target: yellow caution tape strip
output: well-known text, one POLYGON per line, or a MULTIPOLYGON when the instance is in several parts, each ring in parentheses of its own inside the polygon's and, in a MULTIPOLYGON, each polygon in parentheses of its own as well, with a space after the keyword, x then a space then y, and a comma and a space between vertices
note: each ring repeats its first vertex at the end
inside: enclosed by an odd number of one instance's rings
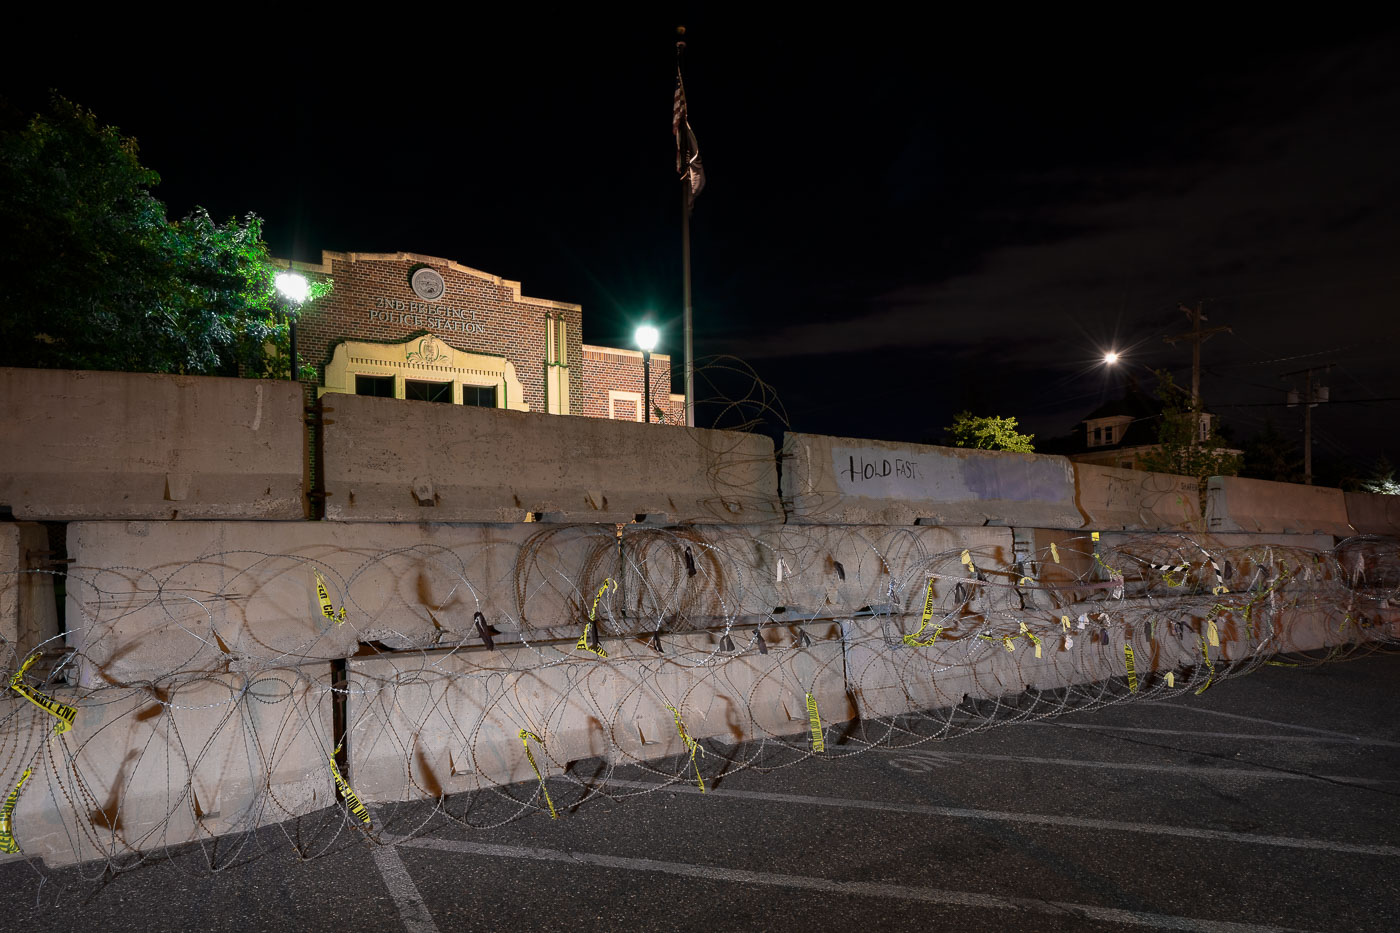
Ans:
POLYGON ((920 636, 931 620, 934 609, 934 594, 935 580, 930 578, 927 585, 925 602, 919 629, 915 633, 903 635, 903 640, 905 644, 918 647, 928 647, 932 646, 943 629, 938 626, 927 640, 921 640, 920 636))
POLYGON ((1136 693, 1138 689, 1138 683, 1135 668, 1135 662, 1133 650, 1130 645, 1125 644, 1124 648, 1129 689, 1131 693, 1136 693))
POLYGON ((1169 688, 1174 687, 1174 673, 1170 671, 1166 675, 1166 683, 1169 688))
POLYGON ((1050 542, 1050 550, 1053 561, 1057 564, 1061 563, 1058 549, 1055 542, 1050 542))
POLYGON ((1209 648, 1205 638, 1200 638, 1199 641, 1201 650, 1208 669, 1208 679, 1202 686, 1195 691, 1195 695, 1201 695, 1210 686, 1213 681, 1214 671, 1214 666, 1209 654, 1209 648))
POLYGON ((1207 639, 1211 647, 1219 647, 1220 643, 1218 629, 1215 620, 1209 620, 1207 628, 1207 639))
POLYGON ((74 724, 77 712, 75 708, 62 703, 23 682, 23 675, 36 662, 40 655, 37 651, 27 659, 16 673, 12 675, 10 682, 11 688, 29 701, 58 719, 54 726, 54 734, 60 735, 69 731, 74 724))
POLYGON ((12 829, 12 816, 22 789, 32 773, 32 769, 26 769, 15 787, 7 797, 4 804, 0 809, 0 853, 14 854, 19 853, 20 849, 14 837, 12 829))
POLYGON ((549 809, 551 819, 557 819, 557 814, 547 789, 544 778, 538 767, 528 744, 528 740, 532 738, 544 749, 544 742, 535 734, 529 730, 521 729, 519 735, 525 748, 527 758, 538 779, 542 793, 549 809))
POLYGON ((976 574, 976 567, 969 549, 964 549, 961 553, 960 562, 968 568, 969 573, 976 574))
POLYGON ((576 645, 576 650, 586 651, 594 654, 601 659, 608 659, 607 654, 593 629, 595 622, 598 605, 601 599, 610 588, 616 590, 616 582, 611 578, 607 578, 595 596, 589 612, 589 620, 585 625, 583 633, 576 645))
POLYGON ((819 714, 817 703, 812 693, 807 693, 805 698, 809 719, 812 743, 812 752, 817 753, 824 753, 825 747, 823 729, 819 714))
POLYGON ((354 792, 339 771, 333 754, 329 759, 330 767, 336 787, 345 800, 350 813, 356 817, 368 827, 371 823, 371 817, 367 808, 354 792))
POLYGON ((596 594, 589 612, 589 620, 592 621, 596 620, 596 613, 598 605, 601 599, 610 588, 616 590, 616 582, 611 578, 607 578, 596 594))
POLYGON ((685 728, 679 709, 668 705, 666 708, 671 711, 679 734, 690 753, 691 764, 695 768, 696 778, 701 794, 707 793, 696 757, 697 753, 703 755, 704 750, 697 740, 690 736, 685 728))
POLYGON ((317 596, 320 606, 321 614, 327 619, 338 625, 345 621, 345 606, 341 606, 338 611, 334 609, 325 580, 320 571, 313 568, 316 585, 317 596))

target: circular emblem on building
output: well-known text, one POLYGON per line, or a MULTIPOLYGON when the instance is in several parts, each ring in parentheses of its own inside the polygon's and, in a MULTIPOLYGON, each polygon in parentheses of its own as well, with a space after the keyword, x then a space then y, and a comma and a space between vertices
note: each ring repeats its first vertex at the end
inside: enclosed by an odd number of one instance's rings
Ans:
POLYGON ((425 267, 419 269, 412 274, 411 283, 412 289, 417 296, 425 300, 432 301, 438 300, 443 294, 445 290, 445 284, 441 275, 433 269, 425 267))

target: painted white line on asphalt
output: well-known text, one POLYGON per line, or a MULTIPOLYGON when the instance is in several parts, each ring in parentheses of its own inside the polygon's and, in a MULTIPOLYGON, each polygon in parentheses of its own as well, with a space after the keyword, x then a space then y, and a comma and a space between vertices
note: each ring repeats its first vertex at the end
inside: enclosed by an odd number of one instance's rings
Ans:
MULTIPOLYGON (((920 814, 953 818, 1069 827, 1104 832, 1132 832, 1185 838, 1377 856, 1400 856, 1400 847, 1258 834, 1160 824, 1105 820, 1058 815, 972 809, 842 798, 711 788, 706 797, 728 797, 800 805, 920 814)), ((657 782, 614 779, 607 780, 607 786, 630 787, 679 793, 701 793, 697 787, 678 783, 662 784, 657 782)))
POLYGON ((414 882, 408 873, 396 849, 389 845, 380 845, 373 848, 372 856, 382 878, 394 901, 405 928, 410 933, 439 933, 434 921, 414 882))
POLYGON ((1284 735, 1276 734, 1249 734, 1149 728, 1140 727, 1074 724, 1046 721, 1025 724, 1075 730, 1132 732, 1147 734, 1178 735, 1245 740, 1258 740, 1280 742, 1307 742, 1360 745, 1400 748, 1400 742, 1356 737, 1336 738, 1321 736, 1284 735))
POLYGON ((1383 740, 1374 742, 1352 734, 1296 724, 1209 709, 1200 706, 1162 701, 1153 701, 1145 705, 1167 708, 1280 727, 1332 736, 1354 743, 1366 742, 1370 744, 1400 745, 1383 740))
POLYGON ((1369 785, 1396 783, 1390 780, 1361 778, 1341 775, 1315 775, 1276 770, 1177 765, 1169 763, 1140 763, 1112 762, 954 752, 917 747, 906 749, 881 748, 877 750, 891 755, 915 758, 926 756, 931 767, 937 767, 942 763, 938 759, 964 759, 1024 763, 1042 765, 1099 768, 1113 770, 1150 771, 1158 774, 1167 773, 1218 778, 1275 779, 1311 780, 1369 785))
POLYGON ((700 879, 751 885, 766 885, 832 894, 909 900, 962 908, 1026 911, 1056 916, 1161 929, 1197 931, 1201 933, 1294 933, 1282 927, 1209 920, 1073 903, 975 893, 925 887, 837 880, 819 877, 757 871, 542 848, 497 845, 430 838, 417 838, 400 843, 407 846, 462 854, 534 860, 635 871, 656 872, 700 879))

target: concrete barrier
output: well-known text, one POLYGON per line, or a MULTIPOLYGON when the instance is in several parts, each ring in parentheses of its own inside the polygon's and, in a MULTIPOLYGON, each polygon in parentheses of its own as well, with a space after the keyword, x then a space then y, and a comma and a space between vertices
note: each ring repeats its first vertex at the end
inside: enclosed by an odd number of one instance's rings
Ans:
POLYGON ((1400 535, 1400 495, 1384 495, 1350 492, 1345 492, 1344 497, 1347 520, 1357 534, 1400 535))
POLYGON ((0 449, 7 451, 0 472, 0 505, 10 506, 16 518, 52 520, 101 519, 301 519, 306 513, 304 495, 305 449, 301 387, 291 382, 145 374, 0 368, 0 449))
POLYGON ((760 435, 587 418, 567 418, 534 413, 342 395, 323 397, 327 410, 324 438, 327 518, 339 521, 451 521, 518 522, 533 516, 549 522, 631 522, 640 514, 657 523, 781 523, 772 442, 760 435))
POLYGON ((15 695, 0 698, 0 718, 8 727, 0 732, 0 782, 9 794, 27 769, 32 772, 17 800, 11 823, 23 858, 42 857, 48 866, 132 855, 285 820, 332 805, 335 793, 327 759, 333 747, 328 665, 320 672, 263 671, 255 675, 198 678, 141 690, 45 688, 54 698, 78 708, 74 726, 65 735, 52 734, 53 717, 15 695))
MULTIPOLYGON (((616 763, 646 760, 686 750, 673 717, 678 713, 691 737, 733 742, 787 736, 796 747, 805 747, 809 725, 805 695, 812 694, 824 725, 850 720, 855 711, 846 695, 840 627, 829 623, 806 627, 811 644, 799 648, 791 629, 767 629, 768 654, 760 654, 751 638, 735 637, 737 654, 722 651, 716 635, 687 635, 666 638, 663 655, 636 638, 604 638, 605 661, 588 653, 552 647, 352 659, 350 680, 352 773, 356 793, 369 802, 408 800, 487 788, 534 779, 536 766, 545 778, 560 776, 576 761, 597 757, 616 763), (530 731, 532 765, 519 732, 530 731)), ((556 803, 563 803, 568 784, 554 784, 556 803)))
POLYGON ((1327 534, 1344 537, 1354 532, 1347 518, 1346 502, 1342 490, 1235 477, 1211 477, 1208 482, 1207 530, 1212 533, 1248 532, 1255 533, 1327 534))
POLYGON ((59 632, 54 587, 54 575, 44 558, 49 547, 47 530, 37 523, 14 522, 0 524, 0 666, 16 667, 39 646, 57 637, 59 632))
POLYGON ((1105 531, 1184 531, 1201 528, 1201 520, 1197 481, 1190 477, 1075 463, 1074 468, 1077 507, 1086 517, 1083 529, 1105 531))
POLYGON ((577 639, 596 596, 598 625, 605 634, 696 631, 732 624, 842 617, 905 595, 907 587, 922 587, 925 571, 963 578, 960 551, 966 547, 983 566, 1001 566, 1011 561, 1012 530, 874 526, 791 529, 780 526, 692 526, 674 529, 627 525, 620 540, 610 525, 195 522, 71 523, 67 613, 68 645, 78 651, 79 682, 85 685, 147 681, 170 673, 223 672, 264 664, 297 664, 350 656, 366 643, 393 650, 481 642, 475 613, 507 643, 577 639), (336 618, 324 617, 316 591, 319 572, 336 618))
POLYGON ((932 524, 960 526, 1002 525, 1053 528, 1080 528, 1085 520, 1075 504, 1075 484, 1070 462, 1062 457, 929 446, 791 433, 785 435, 783 450, 782 491, 789 510, 788 522, 804 524, 932 524))

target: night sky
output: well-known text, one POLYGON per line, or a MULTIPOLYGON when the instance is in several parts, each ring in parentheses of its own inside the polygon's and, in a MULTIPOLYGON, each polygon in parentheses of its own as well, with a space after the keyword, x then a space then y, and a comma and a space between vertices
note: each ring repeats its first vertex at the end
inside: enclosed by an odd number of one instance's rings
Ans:
POLYGON ((871 20, 843 6, 841 16, 768 18, 734 9, 657 7, 652 17, 492 19, 381 8, 359 20, 339 8, 280 24, 267 17, 173 39, 97 24, 58 53, 4 64, 10 104, 33 111, 51 86, 141 141, 143 162, 164 177, 156 191, 176 217, 200 204, 220 219, 254 210, 276 255, 316 261, 323 250, 427 253, 520 281, 526 295, 581 303, 587 342, 629 347, 632 328, 649 311, 663 327, 662 351, 681 356, 680 200, 670 125, 677 21, 687 22, 686 89, 708 181, 692 220, 697 356, 740 356, 773 388, 795 430, 911 441, 935 440, 957 410, 1015 416, 1041 440, 1066 433, 1091 409, 1122 391, 1126 374, 1167 366, 1189 385, 1190 346, 1161 340, 1189 327, 1177 305, 1204 301, 1207 324, 1233 327, 1204 345, 1203 395, 1242 441, 1270 420, 1301 440, 1301 410, 1282 406, 1289 371, 1331 363, 1331 402, 1314 410, 1315 457, 1345 464, 1400 451, 1393 425, 1400 403, 1400 32, 1325 20, 1228 23, 1162 8, 1166 23, 1120 12, 1091 18, 998 16, 871 20), (1128 354, 1129 366, 1109 373, 1096 361, 1110 346, 1128 354))

